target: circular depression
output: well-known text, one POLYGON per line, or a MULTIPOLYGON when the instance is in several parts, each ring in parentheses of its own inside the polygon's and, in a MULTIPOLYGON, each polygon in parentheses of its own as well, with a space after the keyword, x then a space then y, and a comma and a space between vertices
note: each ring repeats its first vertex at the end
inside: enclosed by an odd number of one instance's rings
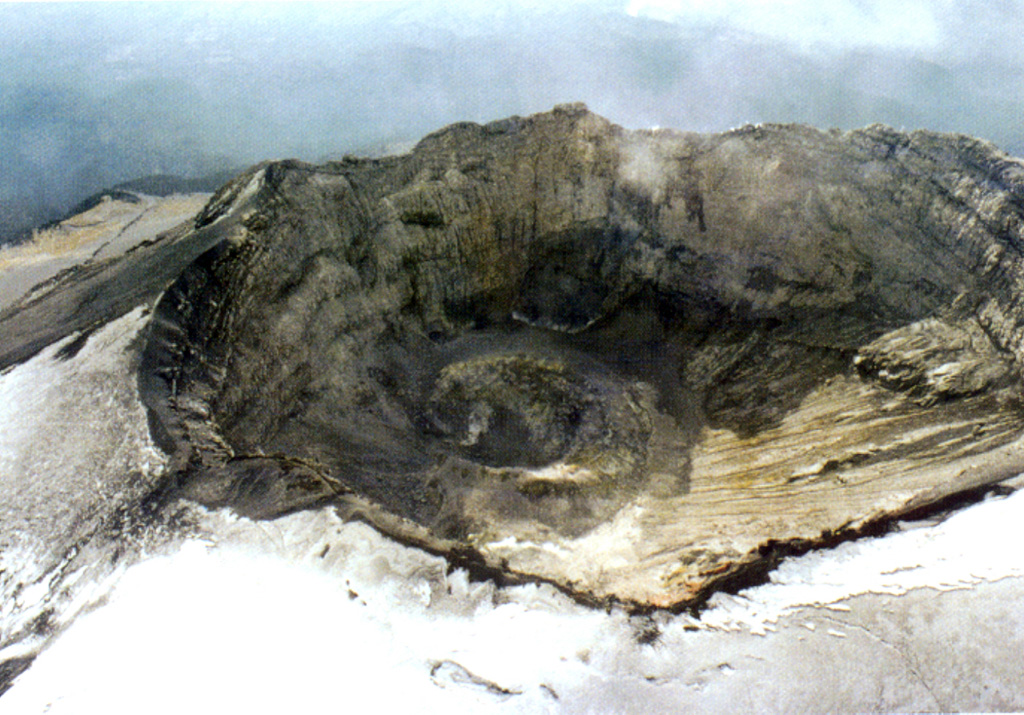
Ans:
MULTIPOLYGON (((683 592, 734 554, 720 542, 705 548, 704 534, 718 533, 763 477, 761 452, 799 419, 809 395, 882 396, 878 382, 893 364, 942 398, 945 412, 907 412, 923 422, 991 408, 983 400, 1006 383, 1002 350, 1012 334, 1016 264, 991 226, 1016 225, 1011 203, 997 203, 1001 222, 986 224, 936 188, 936 177, 955 175, 987 197, 989 182, 957 156, 988 151, 921 135, 925 152, 897 153, 889 135, 872 130, 841 136, 791 128, 756 128, 710 137, 625 132, 575 109, 483 127, 462 124, 430 136, 408 156, 314 167, 285 162, 257 168, 222 191, 196 221, 203 240, 216 245, 185 271, 157 305, 140 377, 155 436, 175 452, 176 485, 187 497, 266 517, 354 494, 437 536, 493 545, 512 537, 528 570, 574 579, 579 563, 555 567, 531 544, 560 543, 605 522, 635 498, 658 502, 665 539, 644 542, 652 559, 644 578, 662 579, 662 556, 682 548, 680 578, 665 587, 683 592), (697 497, 713 502, 687 542, 675 528, 697 497), (719 485, 721 460, 736 462, 738 479, 719 485), (964 338, 956 360, 947 360, 947 332, 964 338)), ((873 448, 850 450, 850 460, 876 460, 881 467, 910 454, 897 428, 889 457, 873 448)), ((828 476, 813 470, 789 480, 793 451, 776 453, 785 493, 799 496, 801 479, 828 476)), ((730 526, 754 538, 775 538, 760 512, 730 526)), ((853 433, 872 422, 875 411, 827 427, 853 433)), ((1009 438, 1013 424, 977 449, 1009 438)), ((844 524, 823 519, 815 532, 844 524)))

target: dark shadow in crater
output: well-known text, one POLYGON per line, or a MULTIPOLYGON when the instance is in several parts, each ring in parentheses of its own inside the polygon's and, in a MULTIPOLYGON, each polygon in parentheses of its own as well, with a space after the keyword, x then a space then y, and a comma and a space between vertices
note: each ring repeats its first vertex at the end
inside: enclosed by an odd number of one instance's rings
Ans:
POLYGON ((583 330, 615 309, 625 293, 636 288, 623 285, 623 260, 638 239, 639 234, 608 226, 584 226, 550 239, 547 248, 535 257, 519 287, 514 302, 513 315, 523 322, 564 332, 573 333, 583 330))
POLYGON ((831 377, 851 371, 853 350, 816 346, 793 341, 784 330, 758 327, 752 329, 744 336, 723 340, 721 335, 711 337, 703 349, 717 356, 705 374, 691 374, 691 378, 704 383, 703 411, 709 427, 730 429, 742 438, 752 438, 764 431, 778 426, 788 414, 797 409, 808 394, 831 377))

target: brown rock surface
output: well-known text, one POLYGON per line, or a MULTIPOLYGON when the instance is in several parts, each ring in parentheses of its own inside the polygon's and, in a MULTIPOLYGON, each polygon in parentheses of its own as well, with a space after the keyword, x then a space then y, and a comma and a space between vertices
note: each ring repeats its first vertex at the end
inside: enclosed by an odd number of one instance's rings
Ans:
POLYGON ((532 117, 452 126, 428 136, 407 156, 310 166, 294 162, 260 165, 222 189, 196 221, 196 234, 213 247, 182 273, 156 309, 141 380, 156 432, 174 454, 178 473, 168 492, 262 517, 329 502, 389 533, 505 578, 548 580, 590 602, 620 601, 635 607, 684 607, 789 549, 833 542, 925 505, 1014 476, 1024 469, 1019 384, 1024 345, 1021 248, 1024 237, 1024 164, 970 137, 874 128, 839 134, 797 126, 752 126, 718 135, 624 130, 574 104, 532 117))

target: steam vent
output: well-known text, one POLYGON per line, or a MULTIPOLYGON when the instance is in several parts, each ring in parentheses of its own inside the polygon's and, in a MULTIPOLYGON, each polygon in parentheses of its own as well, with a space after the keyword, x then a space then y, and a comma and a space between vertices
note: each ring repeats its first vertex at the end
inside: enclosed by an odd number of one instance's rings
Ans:
POLYGON ((634 609, 691 607, 789 553, 882 528, 891 520, 983 489, 1024 472, 1020 373, 1024 352, 1024 164, 970 137, 874 127, 840 134, 796 126, 751 126, 717 135, 625 130, 575 104, 547 113, 486 124, 456 124, 426 137, 406 156, 311 165, 291 161, 259 165, 222 188, 191 225, 147 250, 160 271, 133 273, 156 282, 181 259, 154 311, 139 378, 153 433, 175 465, 164 492, 260 519, 323 505, 504 582, 545 581, 593 604, 619 603, 634 609))

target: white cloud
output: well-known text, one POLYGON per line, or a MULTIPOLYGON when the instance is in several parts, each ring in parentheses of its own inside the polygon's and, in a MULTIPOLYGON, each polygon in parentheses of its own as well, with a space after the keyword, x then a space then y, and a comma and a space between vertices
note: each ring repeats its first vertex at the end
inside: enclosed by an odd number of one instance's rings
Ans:
POLYGON ((952 8, 951 0, 781 0, 774 2, 759 2, 755 0, 629 0, 625 10, 629 15, 685 24, 725 23, 741 30, 791 42, 806 48, 817 47, 855 47, 884 46, 909 49, 931 49, 942 40, 942 16, 952 8))

